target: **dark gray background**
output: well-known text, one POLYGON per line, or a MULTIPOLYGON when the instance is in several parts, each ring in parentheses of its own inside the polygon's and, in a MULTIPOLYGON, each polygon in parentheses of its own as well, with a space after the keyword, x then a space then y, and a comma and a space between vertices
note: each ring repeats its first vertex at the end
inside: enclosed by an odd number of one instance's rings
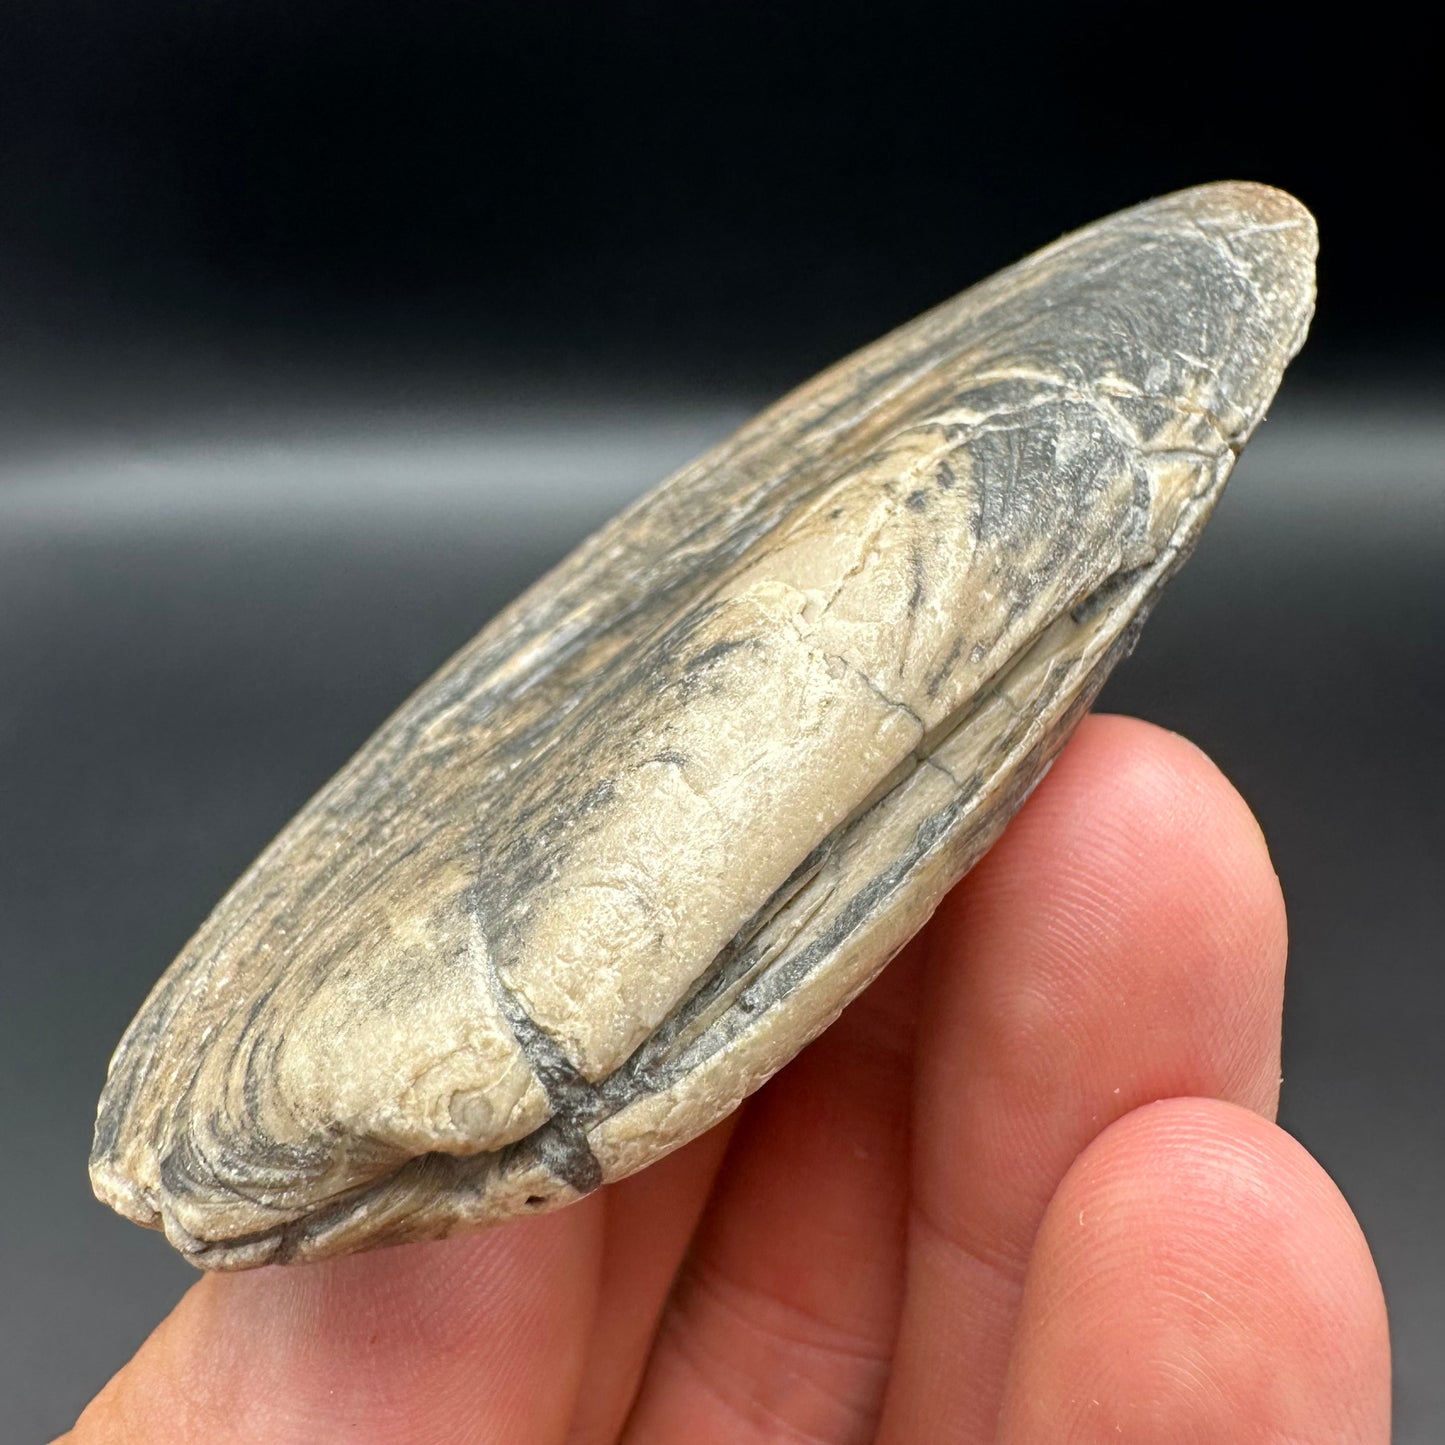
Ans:
POLYGON ((0 1162, 9 1213, 0 1252, 0 1438, 32 1439, 63 1428, 192 1277, 166 1246, 93 1203, 83 1168, 107 1054, 155 976, 256 851, 416 682, 588 529, 794 380, 1073 225, 1177 185, 1240 174, 1292 187, 1319 215, 1324 245, 1317 330, 1202 543, 1103 702, 1180 729, 1213 753, 1261 816, 1292 908, 1283 1118, 1335 1175, 1370 1233, 1392 1306, 1400 1441, 1430 1443, 1445 1435, 1442 1059, 1440 734, 1445 543, 1438 295, 1422 279, 1435 263, 1408 201, 1424 169, 1407 58, 1421 47, 1386 6, 1327 63, 1301 64, 1293 30, 1261 11, 1245 36, 1195 19, 1172 34, 1151 5, 1029 6, 1027 14, 902 3, 852 18, 837 6, 221 4, 52 2, 8 7, 0 48, 0 1162))

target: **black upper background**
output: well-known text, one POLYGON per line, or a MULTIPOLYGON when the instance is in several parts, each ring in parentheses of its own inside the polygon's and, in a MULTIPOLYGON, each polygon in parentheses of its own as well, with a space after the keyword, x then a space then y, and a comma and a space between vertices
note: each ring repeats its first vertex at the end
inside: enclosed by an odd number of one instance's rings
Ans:
POLYGON ((1301 370, 1316 379, 1385 360, 1414 367, 1441 334, 1432 242, 1413 198, 1427 185, 1421 37, 1383 6, 1342 19, 1141 3, 952 5, 586 3, 378 4, 368 0, 194 4, 194 0, 12 0, 0 21, 0 301, 11 408, 45 405, 56 388, 118 383, 131 363, 176 354, 222 358, 235 374, 298 366, 400 377, 422 363, 501 373, 602 372, 613 382, 771 392, 1067 229, 1154 194, 1214 178, 1262 179, 1294 191, 1318 214, 1323 234, 1320 317, 1301 370))

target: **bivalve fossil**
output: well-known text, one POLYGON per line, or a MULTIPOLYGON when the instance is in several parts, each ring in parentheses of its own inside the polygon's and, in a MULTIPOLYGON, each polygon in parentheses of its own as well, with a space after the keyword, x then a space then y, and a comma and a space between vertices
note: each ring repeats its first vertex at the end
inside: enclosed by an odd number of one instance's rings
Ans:
POLYGON ((1304 335, 1313 303, 1314 225, 1295 200, 1262 185, 1216 184, 1161 198, 1070 235, 823 372, 632 506, 511 605, 402 707, 296 817, 233 888, 156 986, 115 1052, 100 1106, 91 1169, 98 1195, 205 1267, 238 1268, 443 1235, 562 1205, 645 1166, 717 1122, 824 1028, 904 944, 1020 807, 1191 548, 1304 335))

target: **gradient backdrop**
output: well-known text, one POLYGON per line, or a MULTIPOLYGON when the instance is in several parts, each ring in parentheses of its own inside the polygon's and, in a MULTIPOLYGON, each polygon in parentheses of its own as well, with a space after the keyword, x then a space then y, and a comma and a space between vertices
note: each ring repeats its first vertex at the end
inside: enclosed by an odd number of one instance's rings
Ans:
POLYGON ((8 1217, 0 1242, 0 1436, 27 1441, 61 1430, 193 1277, 168 1248, 93 1202, 84 1173, 93 1109, 110 1049, 156 975, 252 856, 413 686, 585 532, 791 382, 1065 230, 1151 194, 1236 175, 1292 188, 1319 216, 1323 239, 1317 328, 1202 546, 1104 698, 1197 739, 1239 784, 1268 831, 1293 914, 1283 1118, 1339 1180, 1370 1234, 1392 1304, 1400 1442, 1445 1437, 1445 1178, 1441 735, 1445 538, 1438 242, 1411 199, 1427 181, 1417 37, 1386 4, 1336 38, 1271 15, 1137 5, 428 4, 11 0, 0 25, 0 1164, 8 1217))

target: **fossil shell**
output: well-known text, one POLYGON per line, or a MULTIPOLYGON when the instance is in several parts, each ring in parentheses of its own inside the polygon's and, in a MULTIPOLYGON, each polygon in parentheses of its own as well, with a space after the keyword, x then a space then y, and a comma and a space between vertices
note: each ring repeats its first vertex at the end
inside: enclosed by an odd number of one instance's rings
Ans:
POLYGON ((102 1097, 90 1170, 99 1196, 206 1267, 241 1268, 450 1233, 565 1203, 652 1162, 724 1116, 830 1022, 916 930, 1019 807, 1134 636, 1162 584, 1186 556, 1306 330, 1313 303, 1314 223, 1294 200, 1264 186, 1221 183, 1162 198, 1077 232, 910 323, 806 384, 624 512, 512 605, 401 708, 244 874, 160 981, 116 1050, 102 1097))

